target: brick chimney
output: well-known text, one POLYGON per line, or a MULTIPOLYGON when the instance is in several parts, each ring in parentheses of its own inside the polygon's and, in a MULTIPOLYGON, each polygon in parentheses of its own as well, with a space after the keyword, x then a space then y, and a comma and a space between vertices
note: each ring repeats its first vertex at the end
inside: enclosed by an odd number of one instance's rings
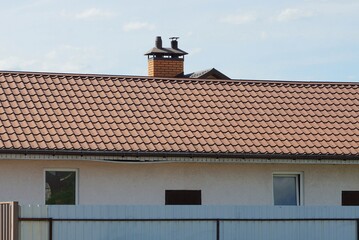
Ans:
POLYGON ((152 77, 179 77, 183 76, 184 72, 184 56, 188 53, 178 48, 178 40, 177 42, 178 37, 174 37, 170 38, 171 40, 171 48, 162 48, 162 40, 160 36, 156 36, 155 47, 153 48, 144 55, 148 55, 148 75, 152 77))

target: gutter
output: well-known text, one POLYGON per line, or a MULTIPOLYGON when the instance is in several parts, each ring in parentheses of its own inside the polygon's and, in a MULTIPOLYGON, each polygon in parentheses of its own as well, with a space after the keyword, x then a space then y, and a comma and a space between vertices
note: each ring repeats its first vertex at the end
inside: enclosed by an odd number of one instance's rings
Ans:
POLYGON ((286 159, 295 160, 299 159, 324 160, 359 160, 359 153, 355 155, 323 154, 279 154, 257 153, 210 153, 188 152, 151 152, 129 151, 97 151, 89 150, 91 151, 75 150, 57 150, 35 149, 0 149, 0 154, 19 154, 30 155, 34 154, 43 155, 54 155, 87 156, 91 156, 134 157, 160 157, 164 158, 171 157, 194 158, 215 158, 220 159, 224 158, 251 159, 286 159))

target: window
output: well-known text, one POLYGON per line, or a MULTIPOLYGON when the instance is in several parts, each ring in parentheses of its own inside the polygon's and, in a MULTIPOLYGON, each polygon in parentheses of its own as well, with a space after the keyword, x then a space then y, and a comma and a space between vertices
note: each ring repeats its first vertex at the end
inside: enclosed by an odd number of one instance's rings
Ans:
POLYGON ((165 195, 165 204, 168 205, 201 205, 202 201, 201 200, 201 190, 166 190, 165 195))
POLYGON ((300 205, 301 203, 300 198, 301 200, 300 174, 274 174, 273 177, 273 189, 274 201, 274 205, 300 205))
POLYGON ((76 204, 76 194, 77 170, 45 170, 45 203, 50 204, 67 205, 76 204))
POLYGON ((342 191, 342 206, 359 206, 359 191, 342 191))

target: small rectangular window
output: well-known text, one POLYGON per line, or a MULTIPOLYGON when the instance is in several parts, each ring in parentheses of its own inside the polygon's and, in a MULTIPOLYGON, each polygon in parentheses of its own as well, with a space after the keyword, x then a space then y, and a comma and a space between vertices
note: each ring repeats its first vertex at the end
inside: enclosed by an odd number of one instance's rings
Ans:
POLYGON ((298 174, 276 174, 274 175, 273 176, 273 187, 274 201, 274 205, 290 205, 294 206, 296 205, 300 205, 300 175, 298 174))
POLYGON ((342 191, 342 206, 359 206, 359 191, 342 191))
POLYGON ((202 204, 201 195, 201 190, 166 190, 165 195, 165 204, 168 205, 200 205, 202 204))
POLYGON ((46 170, 45 173, 45 203, 51 205, 49 204, 58 205, 72 205, 76 204, 76 171, 72 170, 46 170))

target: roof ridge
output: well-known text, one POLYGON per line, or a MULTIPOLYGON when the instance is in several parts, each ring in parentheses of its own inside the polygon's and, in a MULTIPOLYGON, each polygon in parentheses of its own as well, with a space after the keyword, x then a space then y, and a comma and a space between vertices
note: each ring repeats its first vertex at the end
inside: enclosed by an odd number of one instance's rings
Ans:
POLYGON ((301 85, 359 85, 359 82, 351 82, 329 81, 293 80, 281 80, 259 79, 207 79, 187 78, 181 77, 177 78, 153 77, 147 76, 125 75, 108 74, 94 73, 72 73, 50 72, 23 71, 6 71, 0 70, 0 75, 9 74, 14 75, 18 75, 22 74, 27 75, 48 75, 59 76, 82 77, 103 77, 114 78, 141 79, 156 80, 169 81, 167 80, 174 81, 203 82, 227 82, 244 83, 267 84, 278 84, 301 85))
POLYGON ((230 79, 233 80, 237 80, 252 83, 265 83, 284 84, 303 85, 303 84, 314 85, 359 85, 359 82, 351 82, 331 81, 311 80, 282 80, 262 79, 230 79))
POLYGON ((14 74, 21 75, 19 74, 28 75, 47 75, 60 76, 58 75, 66 76, 70 76, 74 77, 78 76, 89 77, 124 77, 129 78, 133 77, 134 78, 138 78, 142 76, 126 75, 107 74, 97 73, 74 73, 68 72, 70 73, 56 72, 47 72, 27 71, 6 71, 0 70, 0 75, 7 74, 14 74))

